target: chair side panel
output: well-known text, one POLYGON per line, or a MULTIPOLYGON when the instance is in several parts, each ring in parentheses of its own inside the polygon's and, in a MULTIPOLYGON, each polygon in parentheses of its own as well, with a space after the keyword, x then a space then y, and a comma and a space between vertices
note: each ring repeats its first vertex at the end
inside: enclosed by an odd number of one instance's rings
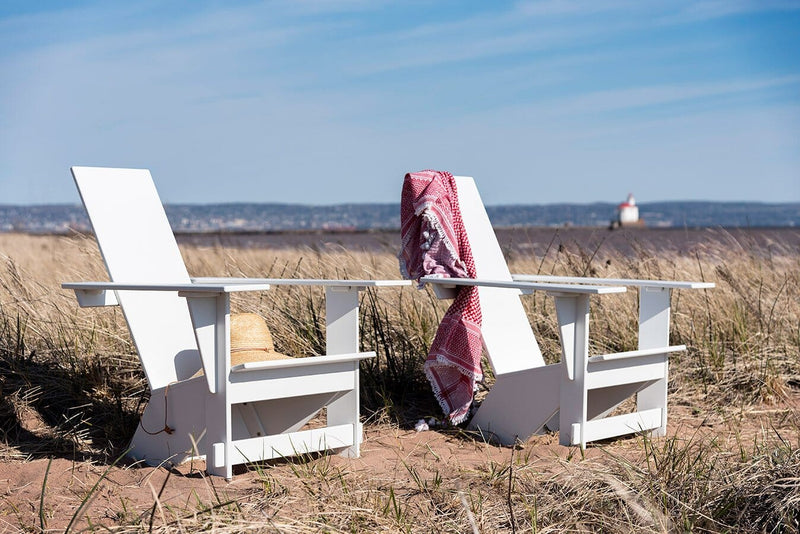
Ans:
MULTIPOLYGON (((148 170, 72 167, 72 173, 93 228, 111 281, 135 283, 189 283, 190 279, 151 176, 148 170)), ((200 366, 192 324, 185 299, 174 293, 119 291, 118 298, 151 387, 155 389, 171 382, 191 376, 200 366)))

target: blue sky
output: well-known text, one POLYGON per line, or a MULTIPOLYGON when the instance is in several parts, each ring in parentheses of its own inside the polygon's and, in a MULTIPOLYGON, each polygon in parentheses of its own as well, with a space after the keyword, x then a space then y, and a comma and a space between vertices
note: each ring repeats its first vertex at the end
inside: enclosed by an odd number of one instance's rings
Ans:
POLYGON ((79 202, 68 169, 71 164, 151 168, 163 201, 201 203, 240 201, 308 203, 397 202, 404 172, 433 167, 475 177, 489 204, 621 201, 630 190, 640 202, 684 199, 778 201, 800 201, 800 1, 581 0, 497 1, 278 0, 261 2, 129 2, 4 0, 0 5, 0 204, 79 202))

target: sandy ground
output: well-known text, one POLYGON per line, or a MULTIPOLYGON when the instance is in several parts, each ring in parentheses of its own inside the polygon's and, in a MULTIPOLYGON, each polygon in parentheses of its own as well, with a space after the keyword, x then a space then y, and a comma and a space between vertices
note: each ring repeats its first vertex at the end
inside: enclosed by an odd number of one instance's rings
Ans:
MULTIPOLYGON (((545 473, 555 473, 571 463, 611 462, 620 457, 641 462, 642 440, 635 437, 614 440, 590 446, 583 457, 575 448, 558 446, 556 435, 535 436, 516 448, 493 446, 453 430, 433 430, 418 432, 385 425, 366 425, 361 457, 357 459, 329 456, 318 457, 307 462, 275 461, 256 469, 241 466, 231 482, 204 474, 202 461, 188 462, 173 470, 136 465, 113 466, 73 461, 64 457, 0 461, 0 532, 39 531, 43 521, 48 531, 64 531, 74 519, 73 529, 135 523, 160 526, 191 519, 194 513, 214 513, 208 509, 236 500, 240 510, 259 509, 273 517, 301 517, 314 503, 306 485, 325 483, 339 479, 344 489, 414 488, 414 475, 427 481, 439 473, 453 491, 474 489, 470 485, 486 483, 486 473, 514 459, 515 465, 545 473)), ((797 442, 797 416, 800 405, 800 393, 795 389, 784 403, 752 409, 737 416, 702 413, 687 406, 676 406, 671 409, 669 435, 697 439, 698 433, 717 436, 722 444, 748 443, 765 432, 780 432, 784 438, 797 442)))

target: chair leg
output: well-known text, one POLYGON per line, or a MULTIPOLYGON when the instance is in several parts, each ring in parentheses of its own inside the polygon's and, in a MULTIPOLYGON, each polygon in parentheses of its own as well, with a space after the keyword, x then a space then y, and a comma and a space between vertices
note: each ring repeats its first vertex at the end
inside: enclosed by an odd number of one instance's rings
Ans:
MULTIPOLYGON (((326 353, 330 355, 354 353, 358 352, 359 346, 359 292, 357 287, 326 287, 326 353)), ((350 457, 359 457, 362 438, 362 428, 360 422, 359 375, 359 362, 354 362, 355 377, 353 390, 345 394, 327 406, 327 422, 328 426, 343 424, 353 424, 353 445, 339 452, 343 455, 350 457)))
POLYGON ((356 458, 360 456, 360 444, 362 440, 362 429, 360 421, 359 383, 358 362, 354 362, 355 370, 355 382, 354 389, 341 396, 327 406, 327 425, 332 426, 344 424, 352 424, 353 428, 353 445, 339 451, 341 455, 352 458, 356 458))
MULTIPOLYGON (((670 311, 670 290, 665 288, 640 288, 639 338, 639 348, 644 349, 665 346, 669 345, 670 311)), ((665 436, 667 427, 667 397, 668 375, 668 358, 663 365, 663 375, 661 379, 641 390, 637 395, 637 411, 658 408, 662 410, 661 427, 652 431, 654 436, 665 436)))
POLYGON ((206 403, 206 461, 207 473, 225 477, 227 481, 232 479, 232 408, 228 395, 227 388, 229 384, 230 362, 229 358, 230 350, 230 298, 227 293, 219 295, 215 298, 214 347, 213 355, 214 383, 214 394, 208 395, 206 403))
POLYGON ((224 395, 208 395, 206 406, 206 470, 209 474, 224 477, 228 480, 232 480, 232 469, 230 449, 232 440, 231 431, 231 407, 227 405, 224 395))
POLYGON ((653 408, 660 408, 662 413, 660 427, 652 430, 652 436, 666 436, 667 418, 667 365, 665 362, 665 377, 644 389, 637 394, 637 410, 642 411, 653 408))
POLYGON ((358 287, 327 287, 325 292, 326 296, 326 355, 358 353, 359 343, 359 298, 358 287))
POLYGON ((559 443, 563 445, 579 444, 582 450, 586 444, 584 430, 587 419, 588 394, 585 383, 588 360, 589 295, 555 295, 556 310, 559 323, 559 331, 562 348, 562 372, 560 394, 559 443))

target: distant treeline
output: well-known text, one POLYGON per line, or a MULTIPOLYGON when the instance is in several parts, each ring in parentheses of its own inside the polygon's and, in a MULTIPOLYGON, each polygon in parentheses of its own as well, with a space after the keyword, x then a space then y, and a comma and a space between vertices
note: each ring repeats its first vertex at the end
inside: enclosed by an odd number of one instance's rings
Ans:
MULTIPOLYGON (((365 230, 399 228, 399 204, 345 204, 326 206, 238 203, 233 204, 183 205, 166 205, 166 212, 176 232, 324 230, 365 230)), ((775 227, 800 226, 800 203, 710 202, 700 201, 640 203, 640 216, 648 227, 775 227)), ((487 210, 495 227, 608 226, 615 215, 616 205, 611 203, 594 203, 590 204, 557 204, 489 206, 487 210)), ((89 231, 89 222, 82 207, 72 205, 10 206, 0 205, 0 232, 62 233, 74 230, 89 231)))

